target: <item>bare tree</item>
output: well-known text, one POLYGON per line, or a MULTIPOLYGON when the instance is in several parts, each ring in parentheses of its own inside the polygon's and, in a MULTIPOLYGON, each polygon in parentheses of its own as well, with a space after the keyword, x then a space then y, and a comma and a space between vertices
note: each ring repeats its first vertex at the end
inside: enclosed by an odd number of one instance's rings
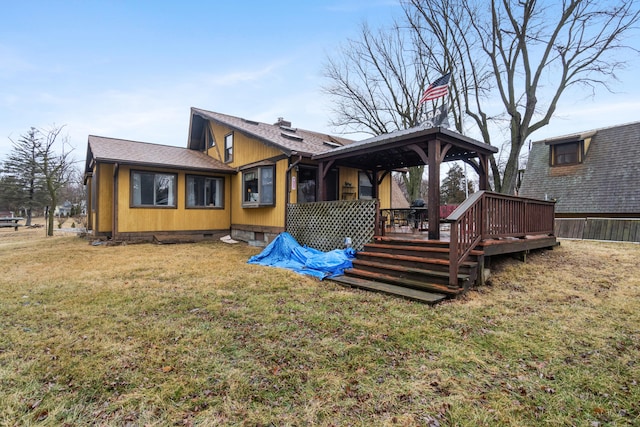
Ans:
MULTIPOLYGON (((421 95, 427 85, 428 78, 425 72, 429 69, 443 69, 443 64, 434 63, 436 58, 423 49, 419 51, 415 49, 415 44, 411 33, 397 25, 387 30, 373 31, 365 24, 361 26, 358 40, 348 40, 335 56, 328 58, 325 67, 325 76, 329 82, 323 89, 334 101, 332 126, 343 128, 347 133, 367 133, 373 136, 417 126, 421 120, 418 104, 421 95)), ((419 198, 424 166, 410 169, 403 179, 411 200, 419 198)))
POLYGON ((604 2, 596 0, 564 0, 556 2, 544 2, 536 0, 490 0, 444 0, 437 2, 425 0, 406 0, 404 4, 407 21, 423 45, 433 48, 433 38, 436 38, 448 63, 455 69, 453 80, 462 102, 464 114, 474 122, 486 143, 492 143, 489 127, 491 123, 503 123, 509 129, 509 152, 502 177, 499 166, 493 158, 491 163, 495 190, 512 194, 516 185, 519 155, 528 137, 533 133, 548 124, 556 110, 558 101, 567 89, 576 85, 584 85, 593 92, 598 85, 610 90, 609 82, 616 77, 615 73, 625 65, 625 58, 620 55, 620 49, 632 49, 624 44, 624 38, 638 25, 639 13, 632 1, 604 2), (491 103, 499 100, 500 108, 494 108, 491 103))
POLYGON ((43 140, 39 153, 41 160, 38 166, 43 177, 44 185, 46 189, 51 207, 48 218, 47 225, 47 235, 52 236, 54 228, 54 217, 53 212, 58 202, 58 192, 70 181, 73 170, 73 163, 70 157, 71 150, 68 150, 68 138, 65 136, 60 136, 64 126, 57 127, 54 125, 49 129, 41 132, 43 136, 43 140), (56 151, 56 147, 60 150, 56 151))

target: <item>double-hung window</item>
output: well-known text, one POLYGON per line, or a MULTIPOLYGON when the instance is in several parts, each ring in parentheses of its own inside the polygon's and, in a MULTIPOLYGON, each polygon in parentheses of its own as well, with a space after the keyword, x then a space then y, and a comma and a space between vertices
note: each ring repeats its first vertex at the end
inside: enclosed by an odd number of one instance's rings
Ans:
POLYGON ((223 208, 223 186, 224 180, 221 178, 193 175, 187 175, 186 179, 187 191, 186 193, 187 207, 193 208, 198 207, 210 207, 223 208))
POLYGON ((243 206, 247 207, 268 206, 274 205, 275 197, 274 177, 275 171, 273 165, 257 167, 243 171, 243 206))
POLYGON ((149 172, 133 171, 131 175, 131 182, 132 206, 137 207, 176 207, 176 186, 177 176, 174 174, 149 172))

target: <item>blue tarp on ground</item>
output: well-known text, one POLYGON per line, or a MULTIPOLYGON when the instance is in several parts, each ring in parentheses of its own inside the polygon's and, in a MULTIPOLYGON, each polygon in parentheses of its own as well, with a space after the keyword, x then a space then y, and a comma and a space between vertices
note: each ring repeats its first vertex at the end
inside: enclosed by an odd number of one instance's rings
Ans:
POLYGON ((344 249, 338 249, 328 252, 324 252, 305 246, 301 246, 288 232, 283 232, 278 235, 261 253, 250 258, 247 263, 288 269, 299 273, 313 276, 322 279, 328 277, 337 276, 343 274, 344 269, 352 267, 351 259, 355 258, 355 252, 352 248, 344 249))

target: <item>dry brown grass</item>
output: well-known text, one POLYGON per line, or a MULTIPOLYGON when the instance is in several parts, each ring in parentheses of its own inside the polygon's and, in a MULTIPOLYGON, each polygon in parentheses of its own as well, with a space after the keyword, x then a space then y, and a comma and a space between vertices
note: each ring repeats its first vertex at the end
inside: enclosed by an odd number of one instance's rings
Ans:
POLYGON ((182 245, 91 246, 87 241, 68 235, 45 238, 43 229, 12 231, 0 229, 0 330, 0 425, 432 425, 488 426, 503 425, 633 425, 640 422, 640 351, 639 268, 640 245, 565 241, 558 249, 530 254, 526 264, 508 259, 495 265, 491 284, 454 301, 432 307, 377 294, 355 291, 281 270, 245 264, 258 250, 243 244, 231 246, 218 242, 182 245))

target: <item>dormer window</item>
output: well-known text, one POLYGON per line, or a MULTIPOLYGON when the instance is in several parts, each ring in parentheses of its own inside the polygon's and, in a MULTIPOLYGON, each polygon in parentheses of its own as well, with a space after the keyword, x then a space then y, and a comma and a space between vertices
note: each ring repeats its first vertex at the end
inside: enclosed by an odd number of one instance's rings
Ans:
POLYGON ((568 142, 550 145, 550 166, 561 166, 582 163, 583 159, 583 141, 574 141, 572 142, 568 142))

